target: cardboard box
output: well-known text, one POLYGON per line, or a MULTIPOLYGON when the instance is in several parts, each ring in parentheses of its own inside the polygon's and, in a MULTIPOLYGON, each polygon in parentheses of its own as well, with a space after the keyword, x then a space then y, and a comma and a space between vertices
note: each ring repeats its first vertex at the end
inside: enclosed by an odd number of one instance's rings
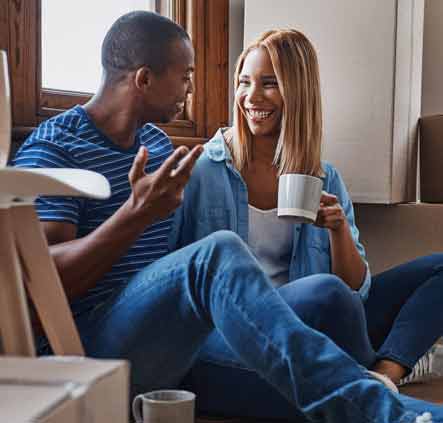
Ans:
POLYGON ((129 410, 128 400, 129 372, 128 362, 113 360, 97 360, 79 357, 50 357, 37 359, 0 357, 0 421, 9 423, 22 422, 69 423, 127 423, 129 410))
POLYGON ((421 201, 432 203, 443 203, 443 115, 433 115, 420 118, 420 191, 421 201))
POLYGON ((366 249, 367 256, 372 274, 374 275, 389 268, 421 256, 443 251, 443 204, 411 203, 410 204, 388 205, 371 205, 355 204, 356 223, 360 231, 360 239, 366 249))
POLYGON ((82 414, 81 404, 78 397, 74 396, 69 385, 57 384, 52 385, 44 384, 30 384, 26 382, 14 381, 0 383, 0 417, 2 422, 15 423, 33 422, 46 423, 77 423, 81 422, 82 414))

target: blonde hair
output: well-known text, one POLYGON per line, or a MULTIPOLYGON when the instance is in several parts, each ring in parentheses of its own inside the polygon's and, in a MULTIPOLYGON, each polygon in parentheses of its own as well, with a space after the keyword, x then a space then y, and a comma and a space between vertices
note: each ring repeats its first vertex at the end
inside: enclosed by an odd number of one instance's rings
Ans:
MULTIPOLYGON (((268 52, 277 80, 279 88, 283 101, 281 128, 273 163, 278 169, 278 174, 289 173, 302 173, 317 176, 324 174, 321 167, 322 115, 319 70, 317 57, 314 48, 308 39, 301 32, 291 29, 286 30, 273 30, 265 32, 241 54, 237 62, 234 80, 234 86, 235 92, 239 85, 239 77, 248 54, 253 50, 263 48, 268 52)), ((239 170, 248 165, 251 159, 252 135, 239 105, 235 101, 234 106, 234 127, 227 135, 227 140, 233 156, 234 163, 239 170)))

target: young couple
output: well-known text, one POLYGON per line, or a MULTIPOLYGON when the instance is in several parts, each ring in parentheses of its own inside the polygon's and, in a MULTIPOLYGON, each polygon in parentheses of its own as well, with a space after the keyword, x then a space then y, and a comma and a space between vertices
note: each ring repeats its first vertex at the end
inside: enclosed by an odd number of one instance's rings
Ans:
MULTIPOLYGON (((193 86, 194 51, 188 35, 182 28, 160 15, 139 11, 119 17, 108 32, 102 46, 103 81, 97 94, 89 101, 41 124, 16 155, 15 166, 83 168, 103 173, 111 183, 112 197, 104 201, 67 198, 38 198, 37 207, 57 267, 70 302, 88 356, 129 359, 132 365, 132 394, 152 389, 178 386, 191 368, 189 379, 196 379, 200 405, 208 411, 331 422, 443 422, 443 408, 395 393, 377 379, 381 373, 395 382, 405 375, 442 332, 440 256, 427 257, 372 278, 354 224, 352 205, 339 174, 332 166, 320 161, 322 123, 318 68, 315 52, 307 39, 295 30, 267 32, 240 56, 236 77, 235 123, 232 129, 219 131, 202 152, 202 147, 173 149, 168 137, 150 122, 168 122, 180 112, 193 86), (275 219, 278 174, 296 171, 323 177, 325 192, 316 225, 288 225, 275 219), (228 375, 218 394, 212 374, 228 375), (173 214, 180 202, 186 185, 184 201, 173 221, 173 214), (240 401, 245 390, 253 402, 240 401), (182 247, 168 254, 170 246, 182 247), (210 403, 219 394, 222 401, 210 403), (373 377, 365 368, 378 372, 373 377)), ((40 354, 50 351, 44 338, 38 339, 40 354)))

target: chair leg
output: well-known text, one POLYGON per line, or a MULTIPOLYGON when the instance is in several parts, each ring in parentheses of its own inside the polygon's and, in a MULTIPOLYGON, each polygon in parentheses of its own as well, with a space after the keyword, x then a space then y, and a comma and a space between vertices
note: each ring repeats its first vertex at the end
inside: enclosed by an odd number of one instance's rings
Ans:
POLYGON ((0 252, 0 328, 2 344, 4 353, 8 355, 29 356, 36 356, 27 302, 20 265, 12 228, 12 220, 9 208, 0 208, 0 236, 2 248, 0 252))
POLYGON ((19 252, 24 268, 26 285, 50 344, 55 354, 60 355, 85 355, 72 315, 64 290, 54 263, 50 255, 47 242, 38 218, 33 206, 29 205, 17 205, 12 208, 14 231, 19 252))

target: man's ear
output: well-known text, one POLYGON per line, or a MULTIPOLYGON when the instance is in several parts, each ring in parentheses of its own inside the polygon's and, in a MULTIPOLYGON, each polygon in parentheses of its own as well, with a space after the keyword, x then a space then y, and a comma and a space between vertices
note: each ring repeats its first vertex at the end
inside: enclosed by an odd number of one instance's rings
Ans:
POLYGON ((153 75, 152 70, 147 66, 142 66, 136 71, 135 75, 135 79, 134 81, 137 88, 144 91, 150 90, 149 89, 152 83, 152 79, 153 75))

